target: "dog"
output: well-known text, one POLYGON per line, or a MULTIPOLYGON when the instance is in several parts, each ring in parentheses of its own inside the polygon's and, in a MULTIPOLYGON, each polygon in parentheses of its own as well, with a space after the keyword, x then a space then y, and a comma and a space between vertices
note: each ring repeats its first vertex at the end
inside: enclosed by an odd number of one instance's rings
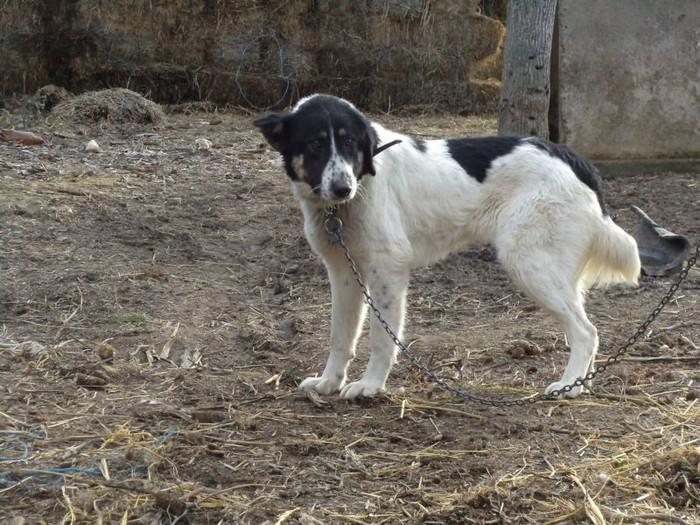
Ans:
MULTIPOLYGON (((584 311, 584 297, 592 284, 637 283, 641 265, 635 240, 611 220, 603 202, 597 168, 566 147, 532 137, 493 137, 440 140, 420 140, 395 133, 366 118, 351 102, 333 96, 318 94, 301 99, 290 112, 271 113, 258 118, 254 124, 279 154, 303 213, 305 235, 326 266, 332 289, 331 350, 323 374, 302 380, 300 388, 324 394, 339 392, 342 399, 374 396, 383 390, 397 353, 396 346, 374 315, 370 321, 370 359, 361 379, 347 384, 347 370, 352 361, 367 309, 361 291, 338 244, 324 228, 325 208, 336 205, 346 244, 382 315, 400 338, 403 327, 410 271, 474 244, 491 244, 499 261, 518 287, 559 322, 571 347, 570 357, 560 380, 548 386, 546 393, 556 391, 593 371, 599 336, 584 311), (374 156, 380 146, 399 139, 400 143, 374 156)), ((580 385, 559 396, 576 397, 584 390, 580 385)))

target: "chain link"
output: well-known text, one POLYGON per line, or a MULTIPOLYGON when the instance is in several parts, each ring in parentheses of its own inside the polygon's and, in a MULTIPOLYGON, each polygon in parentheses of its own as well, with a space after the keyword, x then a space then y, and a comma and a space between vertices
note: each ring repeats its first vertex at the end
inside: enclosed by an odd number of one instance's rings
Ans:
POLYGON ((389 325, 376 305, 358 269, 342 236, 343 221, 337 216, 338 206, 330 206, 325 208, 326 218, 324 224, 325 229, 328 234, 335 238, 342 250, 349 267, 359 285, 366 302, 381 325, 397 347, 401 350, 411 364, 442 389, 467 402, 496 407, 504 407, 521 406, 547 400, 554 400, 593 379, 619 360, 647 331, 651 325, 674 295, 700 256, 700 242, 697 246, 694 255, 689 258, 685 266, 679 273, 676 279, 671 285, 668 291, 648 317, 616 352, 608 357, 605 362, 599 365, 595 371, 588 372, 583 378, 576 379, 573 383, 566 385, 547 394, 539 393, 529 397, 510 400, 488 398, 474 395, 453 386, 430 370, 427 366, 423 364, 399 338, 389 325))

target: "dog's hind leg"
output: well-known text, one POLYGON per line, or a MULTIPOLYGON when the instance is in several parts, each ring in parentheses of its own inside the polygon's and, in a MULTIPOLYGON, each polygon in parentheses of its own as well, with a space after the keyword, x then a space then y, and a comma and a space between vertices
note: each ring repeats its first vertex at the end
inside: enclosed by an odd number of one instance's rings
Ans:
POLYGON ((351 271, 340 257, 331 264, 327 263, 328 272, 330 280, 332 297, 331 332, 331 350, 323 374, 319 377, 310 377, 301 382, 300 387, 304 390, 314 389, 321 394, 328 394, 339 391, 344 386, 347 379, 347 369, 355 354, 355 350, 363 322, 366 310, 363 297, 351 271))
MULTIPOLYGON (((357 397, 371 397, 384 390, 387 378, 396 358, 396 346, 376 316, 372 312, 370 320, 370 358, 365 372, 360 380, 349 384, 343 388, 340 395, 345 399, 353 399, 357 397)), ((381 270, 370 268, 368 278, 369 286, 373 299, 381 314, 392 330, 400 337, 403 326, 409 277, 407 271, 385 268, 381 270)))
MULTIPOLYGON (((598 337, 596 328, 587 318, 582 304, 573 305, 568 304, 564 311, 553 315, 558 319, 566 334, 571 348, 569 359, 564 372, 560 380, 548 386, 545 392, 549 393, 555 390, 559 390, 566 385, 570 385, 579 378, 583 378, 588 372, 594 370, 594 361, 598 346, 598 337)), ((562 396, 573 398, 578 396, 583 391, 583 387, 577 386, 570 391, 562 396)), ((590 381, 585 384, 590 387, 590 381)))
MULTIPOLYGON (((588 320, 583 304, 583 294, 576 280, 576 267, 571 260, 567 261, 566 250, 561 251, 550 248, 544 249, 528 249, 526 254, 521 254, 517 257, 500 257, 503 265, 519 287, 524 291, 537 303, 557 320, 566 334, 571 351, 568 363, 560 380, 552 384, 546 389, 547 393, 572 383, 579 378, 583 378, 592 368, 598 345, 597 329, 588 320)), ((574 387, 565 397, 577 397, 582 391, 583 387, 574 387)))

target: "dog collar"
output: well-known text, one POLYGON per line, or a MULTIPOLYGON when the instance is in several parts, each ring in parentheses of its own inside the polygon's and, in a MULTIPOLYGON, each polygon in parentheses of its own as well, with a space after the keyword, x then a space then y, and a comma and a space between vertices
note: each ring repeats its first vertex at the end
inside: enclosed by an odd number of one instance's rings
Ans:
POLYGON ((393 146, 402 142, 402 140, 398 139, 387 143, 380 146, 376 149, 375 150, 372 156, 374 157, 383 151, 393 146))

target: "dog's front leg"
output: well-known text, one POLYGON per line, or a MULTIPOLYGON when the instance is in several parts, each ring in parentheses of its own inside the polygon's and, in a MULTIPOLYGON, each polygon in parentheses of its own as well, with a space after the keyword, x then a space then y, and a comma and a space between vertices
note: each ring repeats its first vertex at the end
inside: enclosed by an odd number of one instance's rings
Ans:
MULTIPOLYGON (((370 326, 370 358, 365 372, 360 380, 349 384, 343 388, 340 395, 345 399, 353 399, 357 397, 371 397, 384 390, 387 378, 396 357, 396 346, 387 332, 375 315, 371 311, 370 326)), ((403 325, 406 301, 406 295, 408 284, 408 273, 401 271, 392 272, 388 269, 381 272, 370 268, 369 282, 370 292, 382 316, 392 330, 400 337, 403 325)))
POLYGON ((366 310, 362 293, 345 261, 338 258, 338 260, 327 263, 328 272, 331 286, 332 302, 331 327, 331 350, 323 374, 319 377, 310 377, 304 380, 299 386, 306 391, 313 389, 322 394, 328 394, 339 391, 346 383, 348 365, 354 357, 357 341, 359 337, 366 310))

